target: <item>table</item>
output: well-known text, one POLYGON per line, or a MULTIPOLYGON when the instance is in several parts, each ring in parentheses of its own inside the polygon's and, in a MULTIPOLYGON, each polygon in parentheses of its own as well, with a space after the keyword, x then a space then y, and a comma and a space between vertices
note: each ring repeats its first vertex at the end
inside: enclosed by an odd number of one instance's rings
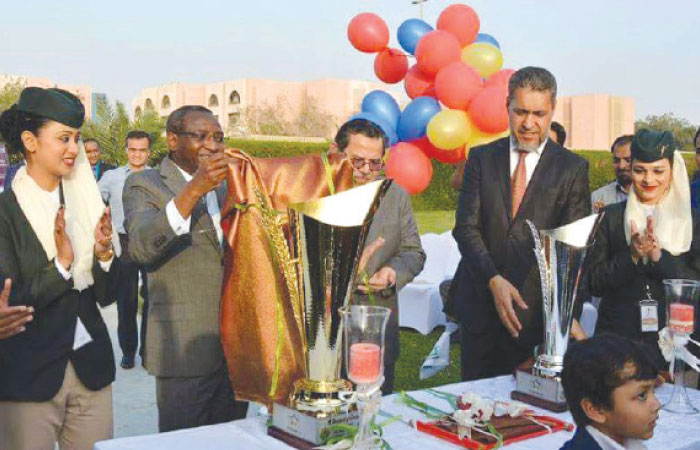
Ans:
MULTIPOLYGON (((173 450, 198 448, 212 450, 253 449, 289 449, 285 444, 266 435, 266 417, 256 417, 227 423, 153 435, 131 437, 99 442, 95 446, 95 450, 173 450)), ((700 449, 700 415, 688 416, 670 414, 661 410, 654 437, 645 443, 649 449, 678 450, 700 449)), ((423 450, 454 449, 458 447, 416 430, 403 422, 395 422, 384 429, 386 438, 394 449, 423 450)), ((470 391, 496 399, 508 399, 510 391, 515 388, 515 381, 510 375, 488 379, 442 386, 436 389, 456 394, 470 391)), ((561 445, 572 437, 572 433, 559 432, 553 434, 514 444, 506 448, 516 450, 536 450, 559 449, 561 445)), ((404 420, 421 418, 421 414, 395 402, 397 394, 383 398, 381 408, 385 413, 402 416, 404 420)), ((410 393, 413 397, 442 409, 450 409, 446 402, 424 391, 415 391, 410 393)), ((670 396, 673 386, 665 385, 657 389, 657 395, 663 404, 670 396)), ((696 405, 700 405, 700 390, 688 389, 690 398, 696 405)), ((546 413, 567 421, 572 421, 569 413, 554 414, 546 413)))

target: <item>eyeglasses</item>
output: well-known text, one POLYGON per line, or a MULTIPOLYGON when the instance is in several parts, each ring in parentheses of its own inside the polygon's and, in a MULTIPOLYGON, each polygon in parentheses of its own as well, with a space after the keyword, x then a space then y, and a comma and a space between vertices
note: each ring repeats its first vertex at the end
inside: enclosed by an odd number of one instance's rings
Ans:
POLYGON ((355 170, 361 170, 365 165, 369 165, 369 169, 374 172, 380 171, 384 164, 382 159, 373 159, 355 158, 351 158, 351 162, 355 170))
POLYGON ((210 136, 216 143, 224 143, 224 135, 222 132, 210 133, 203 132, 181 131, 174 131, 175 134, 179 136, 185 136, 190 138, 199 143, 203 143, 207 141, 210 136))
POLYGON ((613 162, 614 164, 618 164, 623 161, 628 164, 631 164, 632 159, 631 157, 621 158, 617 157, 613 157, 613 162))

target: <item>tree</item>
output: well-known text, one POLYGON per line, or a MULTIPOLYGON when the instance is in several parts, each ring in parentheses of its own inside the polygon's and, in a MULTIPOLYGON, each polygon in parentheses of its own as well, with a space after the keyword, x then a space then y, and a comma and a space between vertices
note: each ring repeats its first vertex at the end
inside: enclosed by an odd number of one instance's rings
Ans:
POLYGON ((0 113, 11 107, 19 98, 21 91, 25 88, 25 83, 20 79, 11 79, 0 87, 0 113))
POLYGON ((118 100, 113 107, 107 99, 98 97, 96 105, 96 120, 87 120, 83 126, 82 132, 83 138, 95 138, 100 145, 103 160, 113 164, 122 165, 126 163, 127 157, 125 149, 126 137, 129 131, 138 129, 149 133, 153 141, 150 162, 152 164, 159 162, 167 152, 167 146, 163 138, 165 126, 163 119, 159 117, 155 111, 147 111, 134 121, 130 121, 124 104, 118 100))
POLYGON ((667 113, 660 115, 649 115, 642 119, 635 122, 635 130, 648 129, 658 131, 672 131, 678 148, 685 150, 694 150, 694 145, 693 138, 696 132, 697 128, 686 119, 675 116, 673 113, 667 113))
POLYGON ((327 113, 320 108, 317 99, 304 93, 298 113, 290 112, 292 108, 284 96, 278 96, 274 107, 265 102, 258 106, 248 106, 244 111, 245 126, 247 133, 280 136, 327 137, 337 126, 337 122, 334 116, 327 113), (290 121, 285 120, 286 117, 292 117, 290 121))

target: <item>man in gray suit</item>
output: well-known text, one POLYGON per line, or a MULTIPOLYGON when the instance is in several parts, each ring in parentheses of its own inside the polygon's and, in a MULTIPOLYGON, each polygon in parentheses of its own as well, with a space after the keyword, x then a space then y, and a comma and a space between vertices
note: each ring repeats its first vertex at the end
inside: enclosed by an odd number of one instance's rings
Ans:
MULTIPOLYGON (((382 393, 386 395, 393 392, 395 364, 400 351, 397 292, 423 269, 425 256, 414 219, 409 195, 398 184, 393 183, 385 195, 375 215, 366 240, 368 245, 381 237, 384 241, 382 246, 373 254, 363 272, 366 276, 360 275, 360 281, 353 299, 354 303, 372 304, 389 307, 392 313, 387 326, 385 360, 385 381, 382 387, 382 393)), ((378 179, 382 168, 385 148, 385 136, 379 127, 364 119, 354 119, 344 124, 337 133, 332 150, 345 153, 353 166, 353 178, 356 185, 364 184, 378 179)))
POLYGON ((166 126, 166 138, 170 153, 162 162, 159 170, 147 170, 132 174, 126 181, 123 194, 126 232, 130 236, 129 254, 136 263, 145 266, 148 274, 149 305, 145 357, 145 366, 149 373, 156 376, 156 389, 160 432, 228 421, 244 417, 247 404, 236 402, 231 388, 220 342, 218 313, 223 272, 222 259, 223 235, 220 224, 220 208, 225 196, 225 180, 228 162, 224 154, 224 137, 219 123, 208 109, 196 106, 184 106, 170 114, 166 126))

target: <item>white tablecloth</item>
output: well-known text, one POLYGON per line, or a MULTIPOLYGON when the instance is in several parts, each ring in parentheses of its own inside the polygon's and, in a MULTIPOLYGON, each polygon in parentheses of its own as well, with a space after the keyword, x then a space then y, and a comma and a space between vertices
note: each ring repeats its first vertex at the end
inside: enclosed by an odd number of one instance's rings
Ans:
MULTIPOLYGON (((287 445, 266 435, 266 417, 257 417, 228 423, 153 435, 132 437, 99 442, 95 446, 95 450, 182 450, 196 449, 219 450, 246 449, 288 449, 287 445)), ((648 449, 681 450, 700 449, 700 415, 688 416, 671 414, 661 410, 654 437, 646 442, 648 449)), ((394 449, 424 450, 441 449, 454 449, 458 447, 434 437, 415 430, 405 423, 397 422, 384 428, 386 439, 394 449)), ((458 394, 468 391, 498 399, 509 400, 509 393, 516 385, 512 376, 505 376, 489 379, 443 386, 437 389, 458 394)), ((561 445, 572 437, 572 433, 559 432, 510 445, 508 449, 519 450, 529 449, 534 450, 559 449, 561 445)), ((422 418, 420 413, 395 402, 396 394, 383 398, 381 410, 388 414, 399 415, 405 420, 422 418)), ((409 393, 414 397, 443 410, 450 410, 446 402, 425 392, 417 391, 409 393)), ((673 386, 665 385, 657 390, 657 395, 663 403, 670 395, 673 386)), ((700 406, 700 390, 689 389, 691 401, 700 406)), ((567 421, 572 421, 569 413, 555 414, 541 411, 567 421)))

